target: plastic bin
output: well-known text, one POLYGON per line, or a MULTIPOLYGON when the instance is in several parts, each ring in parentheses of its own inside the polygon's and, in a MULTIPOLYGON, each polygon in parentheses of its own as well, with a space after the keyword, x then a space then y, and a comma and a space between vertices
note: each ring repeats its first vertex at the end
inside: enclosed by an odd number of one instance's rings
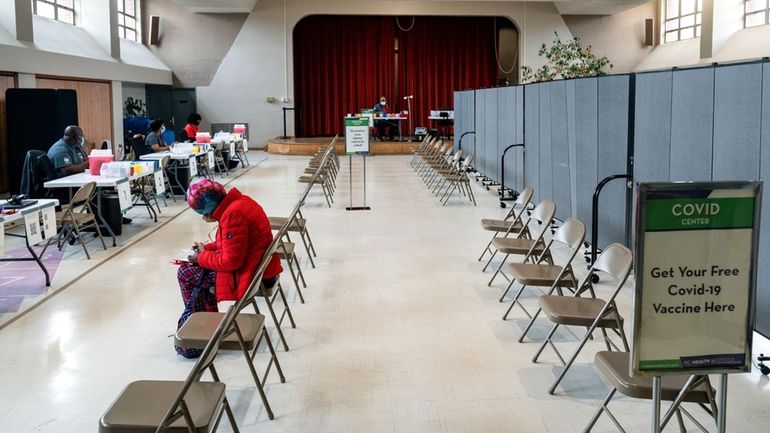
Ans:
POLYGON ((114 157, 111 155, 109 156, 88 156, 89 164, 89 168, 90 174, 99 176, 102 164, 112 162, 114 157))
MULTIPOLYGON (((102 192, 100 207, 100 213, 105 222, 116 236, 122 235, 122 220, 123 216, 121 212, 119 198, 117 192, 102 192)), ((103 236, 109 236, 109 232, 104 228, 100 226, 103 236)))

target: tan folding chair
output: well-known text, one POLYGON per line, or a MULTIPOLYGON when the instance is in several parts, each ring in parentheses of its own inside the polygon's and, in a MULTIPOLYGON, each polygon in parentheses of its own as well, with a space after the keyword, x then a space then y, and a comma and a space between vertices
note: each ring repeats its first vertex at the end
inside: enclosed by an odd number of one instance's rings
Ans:
MULTIPOLYGON (((626 396, 638 399, 652 400, 653 392, 652 377, 630 376, 630 353, 624 352, 601 351, 595 355, 594 366, 604 381, 612 388, 607 396, 584 430, 584 433, 590 432, 602 414, 605 412, 620 432, 626 433, 619 421, 610 410, 608 406, 617 391, 626 396)), ((681 433, 687 431, 682 415, 684 415, 703 432, 708 433, 707 429, 686 410, 681 404, 687 402, 696 404, 712 417, 718 426, 718 411, 715 396, 715 391, 710 382, 708 375, 696 375, 692 376, 662 376, 661 381, 661 400, 674 402, 661 419, 661 432, 675 413, 681 433)))
POLYGON ((185 381, 151 380, 135 381, 126 386, 102 416, 99 422, 99 433, 212 432, 216 431, 224 411, 227 415, 233 431, 237 433, 239 430, 225 393, 226 385, 220 381, 213 362, 225 334, 225 327, 235 314, 235 309, 231 306, 227 313, 223 314, 204 349, 203 353, 191 370, 185 381), (214 382, 200 380, 207 369, 210 373, 214 382))
POLYGON ((623 347, 622 351, 629 352, 629 345, 623 327, 623 319, 616 307, 615 299, 627 280, 633 264, 632 254, 629 249, 618 243, 613 243, 606 248, 592 266, 573 296, 564 296, 544 295, 539 298, 540 307, 545 315, 554 325, 533 358, 533 362, 537 362, 540 355, 546 346, 550 345, 565 366, 549 390, 550 395, 554 393, 555 389, 562 380, 584 346, 597 328, 601 330, 608 351, 621 350, 608 336, 607 329, 614 331, 621 339, 623 347), (587 332, 569 360, 565 362, 552 340, 554 334, 560 325, 587 327, 587 332), (615 281, 615 287, 607 301, 596 297, 591 276, 599 271, 611 276, 615 281), (587 292, 591 297, 580 297, 587 292))
POLYGON ((442 190, 447 180, 448 175, 458 174, 461 169, 461 159, 463 152, 462 150, 455 151, 453 155, 451 145, 448 150, 449 155, 445 155, 445 158, 431 164, 431 168, 433 169, 433 174, 428 180, 427 185, 436 196, 440 190, 442 190))
POLYGON ((519 299, 525 288, 529 286, 550 287, 548 294, 558 291, 559 295, 563 295, 562 288, 575 289, 578 282, 572 267, 572 263, 581 247, 585 237, 585 224, 575 219, 567 219, 558 229, 542 253, 537 258, 536 263, 527 263, 527 257, 523 263, 512 263, 507 266, 512 276, 511 281, 500 300, 502 301, 514 283, 518 281, 521 286, 511 302, 509 307, 503 317, 505 321, 514 305, 518 305, 531 320, 529 325, 524 332, 524 336, 540 310, 533 317, 521 303, 519 299), (552 248, 555 244, 562 244, 570 250, 570 255, 564 266, 553 264, 553 255, 552 248))
MULTIPOLYGON (((283 384, 285 379, 269 335, 264 326, 265 316, 259 313, 253 314, 243 312, 244 308, 250 304, 257 310, 255 298, 261 286, 256 284, 247 293, 234 307, 236 312, 234 319, 229 320, 225 328, 225 336, 218 348, 222 350, 240 350, 243 355, 253 379, 269 419, 274 419, 274 415, 267 399, 263 385, 274 365, 283 384), (270 360, 261 378, 258 375, 254 362, 260 344, 264 339, 271 355, 270 360)), ((175 345, 179 347, 201 349, 206 348, 213 336, 218 324, 226 317, 226 313, 214 312, 197 312, 192 314, 174 335, 175 345)))
MULTIPOLYGON (((459 164, 455 173, 442 175, 448 183, 448 187, 446 191, 440 199, 445 207, 455 190, 460 191, 463 195, 468 197, 469 201, 475 206, 477 205, 470 183, 470 179, 467 174, 467 170, 471 165, 474 158, 474 154, 470 154, 459 164)), ((439 194, 441 191, 439 188, 439 194)))
POLYGON ((224 141, 219 141, 213 145, 214 149, 215 170, 219 170, 220 174, 224 174, 225 176, 229 176, 229 169, 228 164, 224 157, 225 145, 224 141))
POLYGON ((487 263, 483 269, 485 271, 497 253, 500 252, 506 254, 488 283, 490 287, 498 273, 502 274, 509 282, 510 280, 502 270, 503 265, 511 254, 522 255, 532 257, 531 253, 540 254, 545 248, 546 244, 544 238, 545 233, 550 229, 555 213, 556 205, 550 200, 547 199, 540 202, 534 209, 529 217, 515 237, 497 237, 492 240, 492 245, 495 249, 487 263), (542 227, 537 237, 533 239, 531 226, 535 222, 539 223, 542 227))
MULTIPOLYGON (((101 242, 104 250, 106 250, 106 245, 103 239, 99 226, 96 215, 93 210, 90 203, 96 191, 96 182, 92 182, 87 183, 77 190, 70 202, 70 203, 62 206, 62 211, 56 213, 56 217, 57 225, 60 229, 57 238, 57 246, 61 250, 67 239, 71 236, 81 245, 88 259, 90 259, 90 255, 85 244, 93 240, 84 241, 82 231, 93 228, 96 236, 101 242)), ((44 248, 40 255, 41 257, 54 238, 50 237, 44 248)))
MULTIPOLYGON (((293 221, 289 224, 287 231, 290 232, 298 232, 306 251, 312 267, 315 268, 313 257, 317 257, 314 247, 307 228, 307 220, 302 215, 299 210, 293 221)), ((281 228, 287 220, 287 217, 268 217, 272 230, 277 230, 281 228)), ((287 240, 291 242, 291 240, 287 232, 287 240)))
POLYGON ((244 145, 243 138, 235 141, 235 150, 236 156, 240 162, 243 169, 244 168, 250 165, 244 145))
POLYGON ((505 233, 503 237, 507 237, 512 232, 517 232, 523 227, 522 216, 529 205, 533 192, 532 188, 526 187, 518 196, 512 205, 511 209, 503 220, 493 219, 482 219, 481 224, 482 228, 487 231, 493 231, 494 235, 486 246, 478 260, 481 261, 487 252, 492 253, 490 248, 493 239, 501 233, 505 233))
POLYGON ((285 351, 289 351, 289 347, 282 330, 283 322, 288 317, 291 328, 296 328, 296 324, 293 317, 280 281, 276 280, 272 287, 268 287, 262 282, 253 304, 256 313, 260 314, 259 308, 255 300, 262 297, 265 301, 280 340, 283 346, 285 351), (283 306, 282 313, 278 316, 275 311, 275 304, 280 296, 283 306))
POLYGON ((282 239, 280 242, 276 251, 279 253, 281 259, 286 262, 295 285, 301 303, 305 302, 300 286, 300 279, 302 283, 302 287, 307 288, 307 286, 303 274, 295 253, 295 243, 282 239))

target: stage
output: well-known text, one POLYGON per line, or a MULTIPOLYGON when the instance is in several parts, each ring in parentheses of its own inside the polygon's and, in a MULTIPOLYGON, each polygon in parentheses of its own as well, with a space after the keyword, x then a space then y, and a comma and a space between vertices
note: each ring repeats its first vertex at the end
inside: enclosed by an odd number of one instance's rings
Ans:
MULTIPOLYGON (((277 138, 268 141, 267 146, 268 153, 286 155, 311 155, 315 154, 319 147, 327 144, 331 141, 333 137, 321 137, 299 138, 291 137, 287 139, 277 138)), ((370 141, 370 148, 372 155, 396 155, 411 154, 413 149, 419 145, 419 142, 379 141, 370 141)), ((339 136, 336 146, 338 154, 344 154, 345 150, 345 137, 339 136)))

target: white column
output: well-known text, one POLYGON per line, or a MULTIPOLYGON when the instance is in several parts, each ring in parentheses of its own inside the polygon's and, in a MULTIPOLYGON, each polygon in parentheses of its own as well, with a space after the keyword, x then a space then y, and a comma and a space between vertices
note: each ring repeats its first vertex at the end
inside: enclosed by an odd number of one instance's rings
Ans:
POLYGON ((18 88, 36 88, 36 78, 35 74, 23 73, 17 73, 17 82, 18 88))
POLYGON ((81 0, 81 6, 78 10, 78 25, 88 32, 91 37, 95 40, 114 58, 120 59, 120 43, 117 30, 117 0, 81 0))
POLYGON ((0 24, 20 41, 33 42, 34 40, 32 17, 32 2, 25 0, 0 0, 0 11, 4 11, 0 15, 0 24))
POLYGON ((713 57, 719 53, 729 39, 737 32, 743 28, 743 0, 704 0, 703 5, 703 10, 702 31, 700 53, 700 58, 709 58, 713 57))
POLYGON ((122 146, 124 141, 123 120, 123 101, 122 82, 118 81, 112 81, 111 85, 112 95, 112 115, 113 129, 112 146, 113 154, 117 155, 118 146, 122 146))

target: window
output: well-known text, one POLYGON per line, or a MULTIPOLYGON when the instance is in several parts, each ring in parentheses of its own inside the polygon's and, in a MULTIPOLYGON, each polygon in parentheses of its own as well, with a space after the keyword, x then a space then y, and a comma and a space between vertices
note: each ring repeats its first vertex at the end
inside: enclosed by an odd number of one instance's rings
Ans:
POLYGON ((753 27, 763 25, 770 24, 770 0, 745 0, 744 19, 744 28, 753 27))
POLYGON ((75 24, 75 17, 74 0, 34 0, 33 3, 34 13, 38 15, 42 16, 70 24, 75 24))
POLYGON ((118 0, 118 31, 119 37, 138 42, 140 33, 138 15, 138 0, 118 0))
POLYGON ((701 24, 702 18, 703 0, 667 0, 665 9, 664 38, 664 43, 674 42, 682 40, 696 38, 701 36, 701 24))

